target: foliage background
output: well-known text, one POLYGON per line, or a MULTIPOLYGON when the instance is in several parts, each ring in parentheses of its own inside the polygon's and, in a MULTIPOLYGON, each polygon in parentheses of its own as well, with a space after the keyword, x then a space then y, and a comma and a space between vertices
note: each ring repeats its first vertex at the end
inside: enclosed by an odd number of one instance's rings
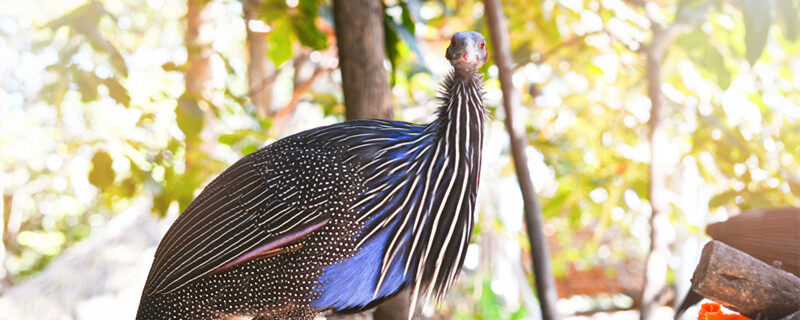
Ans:
MULTIPOLYGON (((649 244, 647 184, 649 107, 642 48, 650 41, 652 21, 689 21, 668 50, 662 65, 667 106, 664 124, 668 133, 668 196, 671 226, 667 226, 671 247, 669 283, 684 288, 704 237, 703 226, 749 209, 800 205, 800 50, 796 0, 684 1, 510 0, 504 1, 517 68, 513 83, 523 89, 524 117, 530 143, 527 152, 546 220, 546 231, 553 249, 552 265, 561 286, 560 310, 567 314, 633 306, 649 244), (589 295, 569 279, 594 269, 618 284, 589 295)), ((277 139, 302 130, 344 120, 330 1, 264 1, 256 20, 245 21, 242 1, 214 1, 214 27, 202 31, 213 40, 213 97, 205 110, 183 92, 188 52, 184 40, 186 2, 173 0, 37 1, 3 0, 0 5, 0 94, 3 210, 2 291, 10 290, 39 273, 66 250, 107 228, 110 220, 131 207, 169 220, 183 210, 207 182, 233 161, 277 139), (248 99, 246 29, 267 32, 267 56, 274 67, 273 95, 266 113, 248 99)), ((458 319, 516 319, 530 317, 535 306, 521 212, 522 205, 503 128, 497 68, 490 63, 483 69, 491 118, 488 122, 478 226, 458 288, 439 308, 439 314, 458 319)), ((386 45, 396 119, 415 122, 430 121, 440 80, 449 68, 442 55, 452 32, 469 29, 488 34, 481 1, 417 1, 385 0, 386 45)))

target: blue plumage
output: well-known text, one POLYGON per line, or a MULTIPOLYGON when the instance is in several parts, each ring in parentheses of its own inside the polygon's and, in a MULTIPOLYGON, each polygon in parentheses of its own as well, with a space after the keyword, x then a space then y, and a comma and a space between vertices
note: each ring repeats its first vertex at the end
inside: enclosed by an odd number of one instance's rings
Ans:
POLYGON ((453 73, 445 80, 442 104, 434 122, 423 125, 381 120, 352 121, 309 130, 280 140, 241 159, 209 184, 173 224, 159 246, 142 295, 136 320, 177 319, 202 320, 224 318, 228 316, 255 316, 257 320, 311 320, 320 312, 352 312, 367 309, 406 288, 412 292, 411 315, 418 303, 440 298, 455 280, 463 263, 473 229, 485 114, 480 78, 475 71, 486 59, 483 38, 473 31, 455 34, 446 56, 454 67, 453 73))
POLYGON ((374 289, 380 273, 381 260, 385 252, 385 247, 390 235, 391 228, 380 233, 358 251, 356 255, 325 268, 319 279, 320 284, 314 291, 310 306, 315 309, 320 310, 330 309, 335 311, 360 310, 378 300, 392 295, 407 285, 412 275, 404 275, 401 261, 405 261, 405 255, 394 261, 386 280, 375 296, 374 289))

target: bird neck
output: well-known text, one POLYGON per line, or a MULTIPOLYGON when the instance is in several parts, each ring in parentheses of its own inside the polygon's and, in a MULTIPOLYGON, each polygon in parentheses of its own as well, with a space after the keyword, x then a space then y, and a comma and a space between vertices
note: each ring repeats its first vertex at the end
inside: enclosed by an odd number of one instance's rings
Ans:
POLYGON ((474 224, 474 212, 481 165, 480 161, 485 113, 481 80, 477 74, 461 75, 454 73, 446 77, 437 118, 423 129, 413 134, 402 135, 402 140, 373 139, 392 144, 378 151, 377 158, 366 165, 367 191, 355 204, 364 222, 356 247, 365 248, 374 240, 381 243, 377 250, 383 250, 381 257, 381 271, 373 294, 377 296, 394 290, 414 276, 413 299, 422 298, 426 301, 432 296, 439 298, 454 281, 463 263, 474 224))
POLYGON ((449 156, 454 152, 460 152, 463 159, 471 163, 473 169, 480 165, 480 150, 482 145, 484 121, 486 112, 484 108, 482 82, 478 73, 466 74, 459 74, 454 72, 446 78, 443 89, 442 104, 438 111, 437 119, 430 125, 436 132, 437 138, 445 144, 451 146, 449 156))
POLYGON ((436 120, 427 127, 433 131, 431 164, 423 176, 426 185, 423 189, 426 195, 422 201, 425 209, 419 225, 413 225, 413 240, 410 244, 410 261, 414 261, 416 265, 415 275, 416 279, 412 293, 412 305, 416 305, 417 298, 427 302, 431 296, 439 300, 446 290, 454 282, 463 263, 474 225, 474 211, 481 166, 481 154, 485 113, 481 79, 476 73, 464 75, 453 73, 445 79, 441 106, 436 120))

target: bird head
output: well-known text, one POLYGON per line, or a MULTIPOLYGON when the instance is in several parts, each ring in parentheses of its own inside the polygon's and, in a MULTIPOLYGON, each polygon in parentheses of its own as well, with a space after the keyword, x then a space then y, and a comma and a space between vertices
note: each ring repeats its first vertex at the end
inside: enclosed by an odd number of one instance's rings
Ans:
POLYGON ((472 31, 462 31, 454 34, 451 38, 451 42, 446 51, 446 57, 454 68, 457 73, 468 74, 475 73, 488 59, 488 54, 484 37, 480 33, 472 31))

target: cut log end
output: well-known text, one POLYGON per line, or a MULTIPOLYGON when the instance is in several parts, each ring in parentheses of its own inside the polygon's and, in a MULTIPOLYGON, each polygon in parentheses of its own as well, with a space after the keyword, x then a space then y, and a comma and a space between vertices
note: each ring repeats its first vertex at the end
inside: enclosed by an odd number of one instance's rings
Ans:
POLYGON ((718 241, 711 241, 704 247, 701 258, 692 279, 692 290, 731 309, 754 319, 781 319, 800 310, 800 278, 771 266, 723 243, 718 241))

